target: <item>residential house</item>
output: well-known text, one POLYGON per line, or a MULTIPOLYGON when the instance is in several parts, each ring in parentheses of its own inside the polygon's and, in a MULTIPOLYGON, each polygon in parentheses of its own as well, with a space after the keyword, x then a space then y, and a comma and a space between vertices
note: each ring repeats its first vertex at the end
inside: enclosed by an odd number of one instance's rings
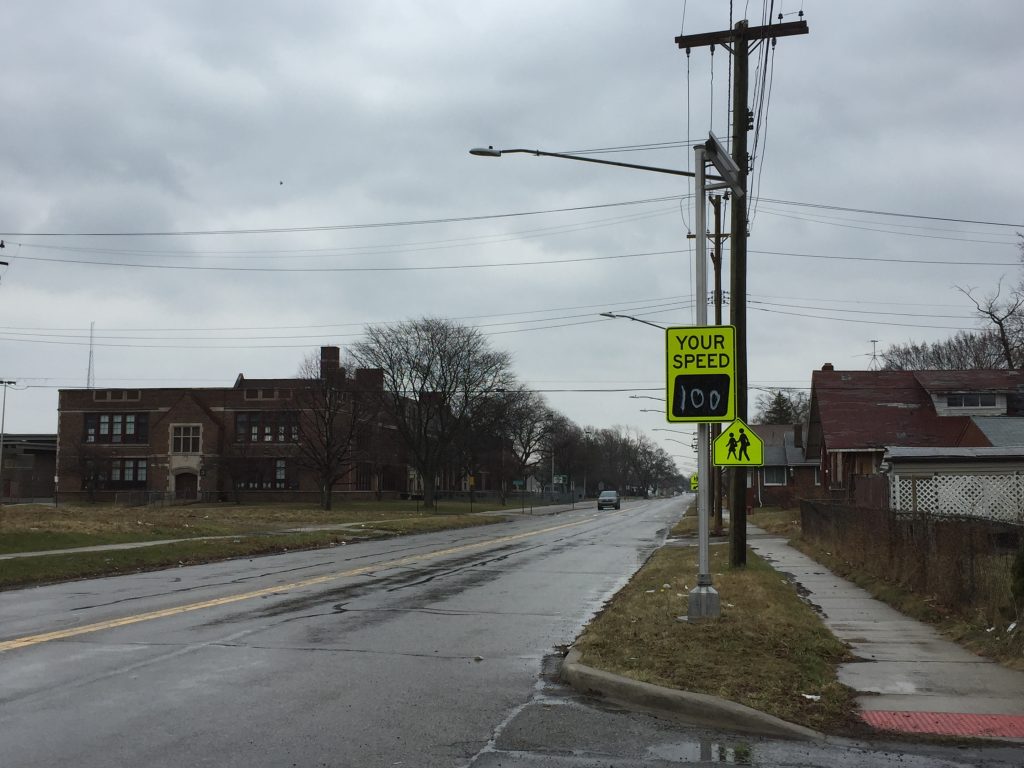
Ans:
POLYGON ((1022 429, 1016 419, 1024 415, 1024 374, 1018 371, 998 370, 934 371, 836 371, 830 363, 812 374, 811 408, 806 451, 820 457, 823 485, 836 495, 852 495, 858 476, 876 475, 885 470, 886 450, 893 459, 892 450, 913 448, 919 451, 997 447, 1022 429))
POLYGON ((821 494, 820 464, 816 454, 807 455, 804 440, 804 424, 754 424, 749 427, 763 442, 763 466, 750 468, 748 472, 747 508, 770 506, 788 508, 797 505, 802 498, 813 498, 821 494))

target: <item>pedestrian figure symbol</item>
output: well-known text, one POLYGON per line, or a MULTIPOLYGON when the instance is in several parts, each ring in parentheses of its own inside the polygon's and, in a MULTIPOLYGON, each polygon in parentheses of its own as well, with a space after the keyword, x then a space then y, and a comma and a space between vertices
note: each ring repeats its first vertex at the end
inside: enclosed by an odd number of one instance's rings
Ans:
POLYGON ((712 448, 712 456, 713 464, 717 466, 762 466, 764 462, 764 443, 761 437, 752 429, 741 421, 737 419, 731 424, 714 440, 712 448))

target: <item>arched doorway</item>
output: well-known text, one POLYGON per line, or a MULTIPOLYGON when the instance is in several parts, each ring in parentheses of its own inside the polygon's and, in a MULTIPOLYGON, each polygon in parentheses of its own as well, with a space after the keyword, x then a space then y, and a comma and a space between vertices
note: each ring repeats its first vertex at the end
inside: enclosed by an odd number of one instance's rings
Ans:
POLYGON ((186 472, 175 475, 175 498, 178 500, 193 500, 197 498, 198 494, 198 477, 196 473, 186 472))

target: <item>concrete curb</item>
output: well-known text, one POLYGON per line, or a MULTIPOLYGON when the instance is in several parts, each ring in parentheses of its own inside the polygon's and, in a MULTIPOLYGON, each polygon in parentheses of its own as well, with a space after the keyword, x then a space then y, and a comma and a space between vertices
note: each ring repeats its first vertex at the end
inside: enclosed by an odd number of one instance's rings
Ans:
POLYGON ((785 721, 755 709, 715 696, 666 688, 638 681, 580 664, 581 653, 573 647, 563 661, 560 675, 562 680, 581 693, 670 716, 694 725, 768 737, 805 740, 824 740, 825 736, 817 731, 785 721))

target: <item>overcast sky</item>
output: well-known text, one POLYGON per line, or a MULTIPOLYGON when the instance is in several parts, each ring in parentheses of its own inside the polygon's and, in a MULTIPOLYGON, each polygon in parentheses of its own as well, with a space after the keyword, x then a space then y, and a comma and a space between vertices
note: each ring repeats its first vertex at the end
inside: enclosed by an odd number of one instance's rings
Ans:
MULTIPOLYGON (((657 400, 664 385, 663 333, 644 324, 598 317, 601 311, 623 312, 663 325, 693 323, 692 188, 684 178, 532 156, 471 157, 467 150, 479 144, 567 152, 665 143, 668 148, 595 155, 649 165, 692 169, 691 141, 729 135, 727 50, 680 52, 674 36, 729 28, 729 2, 708 0, 455 2, 34 2, 11 0, 0 15, 4 52, 0 91, 0 238, 0 378, 19 382, 7 394, 7 432, 55 432, 58 388, 86 385, 90 321, 95 323, 94 365, 96 386, 230 386, 236 377, 293 376, 303 355, 323 344, 351 345, 364 325, 432 315, 474 324, 514 357, 517 374, 580 426, 632 426, 649 432, 687 471, 695 466, 687 435, 671 435, 657 400)), ((865 369, 873 346, 941 338, 976 323, 958 285, 986 291, 1020 276, 1016 231, 1024 231, 1021 200, 1024 48, 1019 37, 1024 11, 1021 2, 805 2, 773 3, 792 22, 802 6, 811 34, 780 39, 768 63, 752 190, 749 278, 749 377, 753 387, 809 387, 811 371, 830 361, 839 369, 865 369), (922 219, 809 207, 806 203, 937 217, 922 219), (1017 226, 959 223, 940 219, 966 219, 1017 226)), ((734 2, 734 18, 762 24, 763 4, 734 2)), ((765 68, 760 50, 751 58, 752 100, 765 68)))

